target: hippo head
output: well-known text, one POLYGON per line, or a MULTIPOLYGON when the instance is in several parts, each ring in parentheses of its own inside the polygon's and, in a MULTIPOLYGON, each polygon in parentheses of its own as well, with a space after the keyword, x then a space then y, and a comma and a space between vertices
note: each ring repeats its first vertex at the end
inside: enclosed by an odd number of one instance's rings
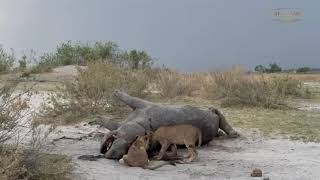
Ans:
POLYGON ((129 147, 129 143, 123 138, 119 137, 116 131, 112 131, 106 135, 103 140, 103 142, 101 146, 100 151, 103 154, 105 154, 105 157, 109 159, 121 159, 123 155, 127 153, 129 147))

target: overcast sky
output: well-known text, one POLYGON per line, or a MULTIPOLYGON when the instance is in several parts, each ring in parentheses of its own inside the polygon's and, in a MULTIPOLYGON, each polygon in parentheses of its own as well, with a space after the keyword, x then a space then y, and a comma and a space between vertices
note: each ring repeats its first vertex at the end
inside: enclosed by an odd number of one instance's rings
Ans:
POLYGON ((161 64, 165 64, 185 71, 204 70, 215 68, 224 68, 236 64, 240 64, 250 68, 258 64, 267 64, 271 62, 279 62, 281 66, 287 67, 304 66, 320 67, 320 1, 284 0, 267 0, 263 1, 251 0, 167 0, 47 0, 0 0, 0 43, 6 48, 14 48, 17 54, 33 49, 39 54, 53 50, 58 44, 69 40, 86 42, 101 41, 115 41, 122 49, 138 49, 145 50, 161 64), (303 12, 303 16, 300 21, 293 23, 282 23, 274 20, 272 8, 300 8, 303 12))

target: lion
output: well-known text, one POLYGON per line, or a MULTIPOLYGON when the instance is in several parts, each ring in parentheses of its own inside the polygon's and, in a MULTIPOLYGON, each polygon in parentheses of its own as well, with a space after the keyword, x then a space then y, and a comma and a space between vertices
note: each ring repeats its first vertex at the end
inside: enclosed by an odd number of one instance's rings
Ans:
POLYGON ((140 167, 146 169, 152 170, 156 169, 165 165, 174 165, 176 164, 172 161, 158 161, 159 163, 152 166, 148 158, 147 150, 148 150, 150 142, 151 136, 151 134, 147 134, 143 136, 137 136, 136 139, 129 148, 128 153, 122 157, 123 158, 119 160, 119 163, 129 165, 127 166, 136 167, 140 167))
POLYGON ((185 163, 189 163, 196 159, 198 155, 198 154, 195 146, 197 141, 198 143, 198 147, 200 147, 202 142, 202 134, 199 128, 195 127, 191 125, 183 124, 179 125, 163 126, 159 128, 153 133, 151 138, 153 142, 158 141, 161 145, 161 149, 159 153, 155 158, 155 159, 160 160, 163 158, 167 150, 170 145, 173 145, 173 151, 176 152, 176 145, 184 145, 187 147, 189 154, 188 152, 187 160, 184 160, 185 163))

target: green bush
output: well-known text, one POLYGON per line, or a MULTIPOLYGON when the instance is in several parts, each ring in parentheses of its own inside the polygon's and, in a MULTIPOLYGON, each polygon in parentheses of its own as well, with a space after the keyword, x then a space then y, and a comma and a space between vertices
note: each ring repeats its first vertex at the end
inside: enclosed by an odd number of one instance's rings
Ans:
POLYGON ((282 70, 282 68, 276 63, 271 63, 270 65, 269 63, 269 68, 266 69, 267 74, 268 73, 272 73, 281 72, 282 70))
POLYGON ((142 51, 132 50, 128 52, 124 52, 119 56, 121 56, 123 60, 126 65, 127 66, 133 69, 143 69, 150 68, 153 62, 151 57, 144 51, 142 51))
POLYGON ((20 61, 19 59, 19 70, 21 71, 25 71, 27 68, 27 56, 25 55, 23 55, 21 59, 20 61))
POLYGON ((305 73, 311 71, 311 68, 307 67, 300 67, 302 68, 297 68, 296 71, 298 73, 305 73))
POLYGON ((104 60, 108 59, 109 60, 114 60, 117 56, 119 49, 117 45, 111 42, 97 42, 93 44, 73 43, 70 40, 69 42, 60 44, 53 53, 46 53, 40 57, 40 59, 36 66, 33 67, 32 70, 33 73, 50 71, 54 67, 66 65, 86 65, 91 61, 104 60))
POLYGON ((143 69, 151 67, 153 61, 151 57, 144 51, 131 50, 130 52, 125 51, 121 51, 115 43, 111 42, 97 42, 93 44, 87 43, 72 43, 70 40, 69 42, 60 44, 53 53, 47 53, 41 56, 39 61, 36 66, 32 67, 32 72, 37 73, 50 71, 53 67, 68 65, 87 65, 92 62, 98 61, 102 61, 114 64, 121 67, 129 67, 133 69, 143 69))
POLYGON ((271 63, 270 65, 269 63, 269 68, 266 67, 262 65, 258 65, 255 67, 255 71, 257 72, 264 73, 274 73, 281 72, 282 70, 282 68, 276 63, 271 63))
POLYGON ((262 65, 258 65, 255 67, 255 71, 258 72, 262 73, 266 72, 266 68, 267 69, 265 66, 262 65))

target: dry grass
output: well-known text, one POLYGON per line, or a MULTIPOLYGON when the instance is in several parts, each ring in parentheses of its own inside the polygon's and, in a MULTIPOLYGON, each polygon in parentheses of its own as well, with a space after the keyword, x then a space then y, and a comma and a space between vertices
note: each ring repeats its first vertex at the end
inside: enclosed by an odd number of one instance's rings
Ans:
POLYGON ((72 169, 73 165, 70 158, 64 155, 60 155, 40 153, 28 152, 18 148, 2 147, 0 151, 0 160, 1 158, 0 166, 0 179, 3 180, 28 179, 37 180, 44 180, 48 179, 53 180, 66 180, 72 169))
POLYGON ((320 82, 320 74, 292 74, 292 77, 295 79, 306 82, 320 82))
POLYGON ((286 74, 267 75, 263 74, 249 74, 238 67, 222 72, 202 73, 194 73, 186 74, 168 70, 161 71, 158 75, 157 82, 157 89, 159 89, 162 97, 174 98, 181 96, 208 98, 215 101, 220 101, 225 106, 239 105, 254 106, 263 106, 269 108, 275 108, 285 106, 286 100, 290 97, 296 97, 307 96, 308 92, 303 87, 302 82, 286 74))
POLYGON ((28 104, 32 94, 30 89, 24 89, 21 93, 17 93, 16 89, 19 83, 18 79, 2 84, 1 83, 0 92, 0 179, 6 180, 23 179, 63 179, 70 171, 72 166, 70 162, 72 161, 63 156, 55 156, 54 159, 51 155, 40 153, 44 144, 44 140, 49 132, 42 135, 35 129, 31 128, 29 133, 25 130, 29 127, 29 123, 21 120, 31 114, 28 104), (22 139, 27 139, 26 136, 31 134, 31 141, 22 141, 22 139), (30 143, 30 146, 26 146, 26 143, 30 143))
POLYGON ((29 179, 48 180, 65 180, 69 179, 68 177, 73 168, 73 164, 71 158, 65 155, 53 154, 41 153, 34 156, 25 156, 24 159, 24 163, 27 169, 29 179))
POLYGON ((160 92, 161 97, 167 97, 171 98, 179 96, 198 96, 202 88, 203 80, 203 75, 199 73, 199 74, 194 73, 190 74, 186 74, 180 73, 176 71, 166 70, 162 70, 164 71, 159 72, 157 78, 157 88, 160 92))
POLYGON ((290 97, 300 97, 306 95, 305 90, 302 85, 302 81, 296 80, 285 74, 273 76, 261 74, 260 75, 252 74, 248 74, 240 68, 236 67, 232 69, 222 72, 215 72, 211 73, 211 83, 206 84, 204 88, 208 97, 215 100, 220 100, 223 106, 243 105, 248 106, 261 106, 269 108, 275 108, 282 107, 286 105, 286 100, 290 97))
POLYGON ((320 142, 320 113, 312 112, 301 111, 293 109, 283 110, 279 109, 251 108, 222 108, 223 111, 226 117, 235 127, 239 127, 244 129, 257 128, 267 135, 271 134, 274 135, 283 135, 287 136, 292 139, 299 140, 316 142, 320 142))
POLYGON ((146 74, 148 74, 143 70, 124 69, 105 62, 96 62, 89 64, 88 68, 81 70, 79 68, 79 73, 73 82, 68 81, 64 82, 64 86, 60 88, 58 93, 52 96, 49 101, 50 105, 44 106, 43 110, 36 119, 36 123, 45 123, 66 124, 78 122, 92 115, 108 113, 122 109, 118 101, 114 101, 113 92, 117 89, 121 89, 134 96, 140 97, 144 97, 148 94, 147 90, 150 79, 146 74))

